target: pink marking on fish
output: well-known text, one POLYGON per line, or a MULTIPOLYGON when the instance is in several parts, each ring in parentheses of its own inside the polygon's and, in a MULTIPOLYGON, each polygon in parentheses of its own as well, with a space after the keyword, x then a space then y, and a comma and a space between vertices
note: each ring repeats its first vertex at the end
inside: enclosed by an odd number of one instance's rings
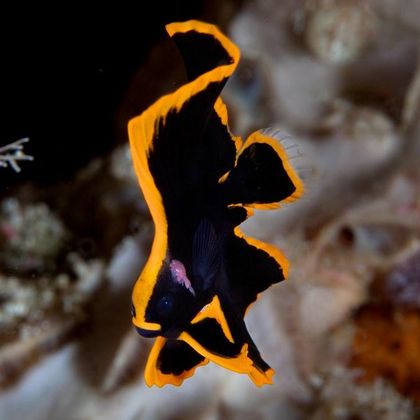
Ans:
POLYGON ((190 281, 187 276, 185 267, 184 266, 181 261, 175 260, 171 260, 170 264, 170 268, 172 276, 172 277, 176 283, 180 284, 185 287, 195 296, 195 292, 192 286, 190 281))

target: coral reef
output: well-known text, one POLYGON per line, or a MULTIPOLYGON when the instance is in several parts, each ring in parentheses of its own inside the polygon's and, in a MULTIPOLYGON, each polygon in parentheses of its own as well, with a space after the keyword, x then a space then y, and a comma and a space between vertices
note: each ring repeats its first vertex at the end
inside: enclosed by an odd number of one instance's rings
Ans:
POLYGON ((76 254, 70 254, 68 258, 73 276, 66 273, 60 273, 54 276, 24 277, 0 276, 0 387, 6 386, 21 374, 40 357, 51 351, 67 340, 80 324, 86 322, 86 313, 85 306, 102 284, 104 276, 104 267, 101 261, 84 261, 76 254))
POLYGON ((384 290, 385 294, 394 306, 400 306, 409 309, 415 309, 420 310, 420 251, 416 245, 415 252, 403 259, 398 263, 393 268, 386 276, 383 282, 384 290))
POLYGON ((375 15, 373 14, 369 3, 361 1, 336 2, 328 0, 329 1, 315 2, 311 5, 306 17, 305 32, 305 41, 312 53, 324 60, 333 64, 343 64, 353 61, 360 56, 373 37, 375 25, 375 15))
POLYGON ((358 376, 357 371, 349 371, 340 367, 332 367, 328 376, 320 387, 321 391, 319 397, 318 405, 308 418, 313 420, 358 418, 363 419, 394 419, 409 420, 413 418, 415 412, 412 403, 408 400, 403 398, 390 386, 384 381, 380 379, 375 381, 372 385, 366 386, 354 386, 358 376))
MULTIPOLYGON (((241 49, 242 57, 238 73, 226 87, 232 132, 240 134, 265 126, 284 146, 304 179, 307 193, 300 201, 270 213, 259 212, 243 226, 246 233, 278 245, 291 261, 290 278, 256 301, 245 321, 259 348, 276 371, 274 386, 256 389, 243 378, 213 366, 189 379, 181 388, 148 389, 141 376, 150 343, 133 332, 130 323, 130 290, 149 250, 152 233, 150 218, 133 174, 126 145, 117 147, 110 156, 97 158, 70 181, 44 187, 28 184, 2 193, 0 213, 0 353, 0 418, 13 418, 232 419, 413 419, 419 417, 420 337, 419 273, 420 269, 420 133, 419 2, 388 0, 362 2, 358 0, 260 0, 239 2, 220 22, 226 23, 227 31, 241 49)), ((173 53, 159 43, 134 78, 120 113, 125 115, 144 106, 163 93, 177 86, 173 53)))
POLYGON ((15 198, 7 198, 1 203, 0 210, 0 240, 2 243, 2 249, 0 253, 0 260, 2 265, 6 268, 12 271, 19 272, 40 271, 44 270, 49 271, 54 268, 55 261, 63 247, 66 239, 67 232, 61 220, 51 212, 49 208, 43 203, 24 206, 15 198))
POLYGON ((391 311, 385 307, 369 305, 360 310, 355 319, 357 326, 354 342, 354 354, 352 358, 352 366, 362 369, 363 374, 360 380, 369 381, 378 378, 384 378, 393 385, 402 394, 419 403, 420 399, 419 383, 420 371, 419 359, 420 349, 419 337, 420 333, 420 314, 407 311, 391 311))

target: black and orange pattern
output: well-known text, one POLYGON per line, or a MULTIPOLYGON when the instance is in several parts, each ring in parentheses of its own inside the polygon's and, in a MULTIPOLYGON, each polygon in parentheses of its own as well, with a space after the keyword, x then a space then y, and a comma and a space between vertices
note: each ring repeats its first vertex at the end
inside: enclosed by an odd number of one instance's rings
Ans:
POLYGON ((214 26, 197 21, 167 24, 167 31, 177 45, 186 65, 188 82, 173 93, 162 97, 129 124, 129 136, 135 170, 155 224, 155 235, 150 256, 133 290, 133 322, 140 334, 156 338, 145 371, 146 383, 150 385, 181 384, 184 379, 192 376, 196 368, 211 361, 236 372, 248 374, 257 385, 271 383, 274 372, 262 358, 247 330, 243 319, 246 311, 262 291, 287 277, 288 262, 276 247, 243 235, 237 226, 252 214, 252 209, 268 209, 277 207, 280 202, 291 202, 303 194, 303 185, 288 161, 286 154, 278 142, 256 131, 244 142, 229 131, 226 107, 219 95, 239 62, 239 49, 214 26), (170 272, 173 261, 185 268, 186 282, 192 286, 188 289, 170 272))

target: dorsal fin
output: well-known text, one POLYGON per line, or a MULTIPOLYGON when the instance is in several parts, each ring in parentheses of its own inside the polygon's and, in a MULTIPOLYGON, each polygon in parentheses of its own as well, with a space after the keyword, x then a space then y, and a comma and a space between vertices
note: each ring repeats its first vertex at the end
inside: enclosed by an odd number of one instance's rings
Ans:
POLYGON ((208 72, 212 71, 221 66, 231 66, 232 70, 229 75, 232 73, 239 59, 239 49, 213 25, 193 20, 180 23, 173 23, 166 25, 166 30, 176 44, 181 54, 185 64, 188 80, 191 81, 208 72))

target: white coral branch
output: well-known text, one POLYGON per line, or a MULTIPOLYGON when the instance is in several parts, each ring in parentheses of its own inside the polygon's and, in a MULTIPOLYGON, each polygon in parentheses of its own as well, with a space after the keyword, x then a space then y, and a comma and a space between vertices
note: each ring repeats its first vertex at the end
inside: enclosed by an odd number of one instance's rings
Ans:
POLYGON ((17 172, 20 172, 21 170, 18 163, 20 161, 32 161, 34 156, 26 155, 23 151, 23 144, 28 142, 30 138, 23 138, 7 145, 0 147, 0 167, 10 167, 17 172))

